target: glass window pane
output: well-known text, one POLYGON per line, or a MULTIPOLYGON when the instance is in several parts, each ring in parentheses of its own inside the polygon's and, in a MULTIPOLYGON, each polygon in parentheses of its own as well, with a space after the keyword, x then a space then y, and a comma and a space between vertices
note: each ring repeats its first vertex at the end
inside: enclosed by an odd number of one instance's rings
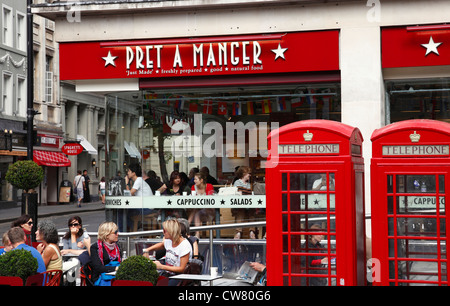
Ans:
MULTIPOLYGON (((445 242, 440 243, 440 251, 437 247, 438 244, 436 240, 410 239, 397 239, 397 257, 404 258, 413 258, 439 259, 438 252, 441 252, 442 256, 446 256, 445 242)), ((394 239, 390 239, 390 247, 395 245, 394 239)), ((390 248, 390 254, 394 254, 394 250, 390 248)))
POLYGON ((436 196, 432 195, 433 196, 401 196, 397 197, 398 209, 397 213, 412 214, 429 214, 436 215, 436 207, 437 209, 436 203, 437 199, 438 199, 440 209, 443 210, 445 209, 445 197, 441 196, 437 198, 436 196))
MULTIPOLYGON (((435 218, 408 218, 398 217, 396 225, 397 236, 412 236, 433 237, 437 237, 437 223, 435 218)), ((395 234, 393 224, 393 218, 389 218, 388 227, 388 235, 392 236, 395 234)), ((441 227, 442 231, 444 231, 439 234, 445 234, 445 227, 441 227)))
MULTIPOLYGON (((398 261, 397 266, 397 270, 392 270, 390 274, 391 279, 396 272, 399 280, 403 280, 424 281, 439 281, 439 262, 417 261, 398 261)), ((424 284, 419 284, 409 283, 409 285, 422 285, 424 284)), ((395 269, 393 265, 391 268, 395 269)))

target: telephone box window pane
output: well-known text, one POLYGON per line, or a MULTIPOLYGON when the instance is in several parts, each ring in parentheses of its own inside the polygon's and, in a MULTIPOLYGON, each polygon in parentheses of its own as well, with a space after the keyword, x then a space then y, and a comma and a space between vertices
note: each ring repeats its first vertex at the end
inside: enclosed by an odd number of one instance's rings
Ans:
POLYGON ((284 254, 285 253, 289 252, 289 235, 282 235, 283 247, 282 245, 283 249, 284 254))
POLYGON ((283 214, 282 217, 282 230, 283 232, 287 232, 288 230, 288 216, 285 214, 283 214))
MULTIPOLYGON (((296 225, 295 224, 295 228, 302 232, 306 234, 309 232, 323 232, 323 235, 325 235, 324 239, 326 239, 327 232, 328 226, 331 234, 335 232, 335 216, 331 214, 329 216, 326 214, 292 214, 291 217, 291 222, 294 222, 293 219, 295 218, 295 223, 297 224, 298 221, 300 221, 300 225, 296 225)), ((291 224, 291 231, 293 228, 291 224)))
POLYGON ((297 232, 301 231, 302 227, 301 221, 300 219, 300 215, 293 214, 292 216, 291 214, 291 218, 290 231, 293 232, 297 232))
MULTIPOLYGON (((404 218, 398 217, 396 227, 397 232, 396 235, 399 236, 410 236, 437 237, 436 218, 404 218)), ((394 234, 393 222, 393 218, 389 218, 388 227, 388 235, 393 236, 394 234)))
POLYGON ((302 173, 290 173, 290 190, 298 191, 299 190, 306 190, 307 186, 306 188, 307 181, 306 183, 306 175, 308 174, 302 173))
POLYGON ((293 193, 295 194, 290 194, 290 210, 292 211, 296 211, 305 210, 305 203, 307 196, 308 195, 302 194, 298 194, 293 193))
POLYGON ((393 214, 394 212, 394 203, 393 198, 392 196, 388 196, 387 202, 388 206, 388 214, 393 214))
POLYGON ((432 215, 436 215, 437 206, 436 203, 437 199, 439 199, 439 205, 441 210, 445 210, 445 197, 443 196, 436 197, 435 195, 429 195, 431 196, 423 195, 424 196, 418 195, 420 196, 401 196, 397 197, 398 208, 397 213, 410 214, 432 215))
POLYGON ((283 273, 289 273, 289 257, 291 256, 287 255, 284 255, 283 258, 283 273))
POLYGON ((324 276, 317 277, 310 276, 312 277, 293 277, 292 280, 292 284, 293 286, 295 281, 297 287, 298 286, 326 286, 330 285, 331 286, 335 286, 336 282, 334 278, 331 279, 331 284, 328 284, 328 277, 324 276))
POLYGON ((288 199, 287 194, 282 194, 282 211, 284 212, 288 211, 288 199))
POLYGON ((387 193, 392 193, 393 191, 393 177, 392 175, 388 175, 387 178, 387 193))
POLYGON ((282 173, 282 191, 287 191, 287 173, 282 173))
POLYGON ((290 207, 291 211, 327 211, 328 205, 330 211, 335 211, 335 194, 327 193, 314 193, 312 194, 291 194, 290 198, 291 202, 291 206, 290 207))
POLYGON ((443 175, 439 175, 439 193, 445 193, 445 176, 443 175))
MULTIPOLYGON (((437 247, 438 244, 436 240, 411 239, 397 239, 397 257, 400 258, 415 258, 413 259, 423 258, 436 260, 439 259, 438 252, 440 251, 444 251, 444 255, 446 250, 442 250, 442 245, 439 251, 437 247)), ((390 254, 394 254, 395 250, 390 250, 390 254)), ((389 244, 394 246, 394 243, 389 244)))
POLYGON ((436 193, 436 175, 396 175, 396 181, 397 187, 396 189, 397 193, 436 193))
POLYGON ((328 178, 326 173, 322 173, 320 174, 312 176, 314 177, 313 184, 311 189, 314 190, 326 191, 327 189, 327 182, 328 184, 328 190, 334 191, 335 189, 335 185, 334 174, 329 174, 328 178))
MULTIPOLYGON (((405 285, 414 286, 423 285, 423 283, 401 283, 401 281, 410 280, 416 281, 431 282, 431 281, 435 282, 439 281, 439 262, 417 261, 398 261, 396 274, 397 273, 399 281, 399 285, 405 285)), ((432 284, 426 284, 429 285, 434 285, 432 284)))

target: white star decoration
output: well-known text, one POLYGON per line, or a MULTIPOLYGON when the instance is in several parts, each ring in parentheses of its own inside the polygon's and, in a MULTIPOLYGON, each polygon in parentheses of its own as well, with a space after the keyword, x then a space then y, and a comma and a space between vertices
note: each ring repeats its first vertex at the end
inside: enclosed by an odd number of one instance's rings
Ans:
POLYGON ((116 56, 112 56, 110 50, 107 57, 102 57, 105 62, 105 67, 109 66, 107 65, 111 65, 115 67, 116 67, 114 60, 118 57, 116 56))
POLYGON ((281 45, 279 44, 277 49, 272 49, 271 51, 276 54, 275 59, 276 60, 280 57, 284 59, 285 61, 284 52, 289 48, 281 48, 281 45))
POLYGON ((439 53, 437 49, 442 43, 443 42, 435 43, 432 37, 430 35, 430 39, 428 44, 421 44, 423 47, 427 49, 425 56, 432 52, 438 55, 439 55, 439 53))

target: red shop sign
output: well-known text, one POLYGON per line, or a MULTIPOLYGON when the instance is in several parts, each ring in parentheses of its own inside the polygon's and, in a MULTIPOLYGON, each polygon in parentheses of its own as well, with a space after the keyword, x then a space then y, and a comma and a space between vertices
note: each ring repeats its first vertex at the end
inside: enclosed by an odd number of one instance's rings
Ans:
POLYGON ((450 65, 450 29, 415 30, 414 27, 396 27, 394 28, 386 28, 382 30, 382 67, 385 68, 429 66, 450 65))
POLYGON ((82 145, 78 143, 66 143, 62 148, 62 152, 66 154, 67 155, 77 155, 81 153, 84 149, 82 145))
POLYGON ((122 78, 157 78, 225 75, 237 75, 271 73, 305 72, 314 71, 334 71, 339 70, 339 31, 329 31, 305 32, 261 35, 227 36, 215 37, 168 39, 110 42, 60 43, 60 75, 62 80, 105 79, 122 78))

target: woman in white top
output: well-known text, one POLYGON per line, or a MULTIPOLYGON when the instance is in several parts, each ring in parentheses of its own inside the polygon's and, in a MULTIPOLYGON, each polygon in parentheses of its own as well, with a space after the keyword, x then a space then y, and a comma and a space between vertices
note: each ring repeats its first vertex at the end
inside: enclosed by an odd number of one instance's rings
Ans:
POLYGON ((102 201, 102 204, 105 204, 105 198, 106 188, 106 184, 105 177, 102 177, 100 182, 99 184, 99 188, 102 201))
MULTIPOLYGON (((192 247, 188 240, 181 236, 181 230, 179 222, 175 219, 171 219, 164 222, 163 225, 164 238, 162 243, 159 243, 145 250, 146 255, 150 251, 165 248, 166 252, 164 264, 158 261, 154 261, 158 270, 163 270, 170 275, 173 275, 183 273, 187 264, 192 257, 192 247)), ((175 286, 182 280, 175 280, 171 279, 169 282, 169 286, 175 286)))

